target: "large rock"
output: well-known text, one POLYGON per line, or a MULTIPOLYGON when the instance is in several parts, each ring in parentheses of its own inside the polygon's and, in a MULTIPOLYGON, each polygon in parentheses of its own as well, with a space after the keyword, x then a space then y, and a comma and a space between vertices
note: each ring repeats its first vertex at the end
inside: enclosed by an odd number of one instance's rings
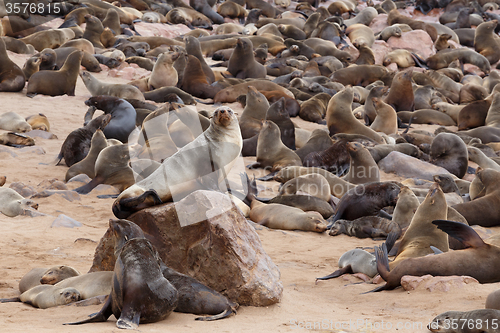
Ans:
POLYGON ((434 54, 433 47, 433 42, 431 38, 428 33, 422 30, 413 30, 408 32, 403 32, 401 37, 390 37, 387 41, 388 45, 394 50, 399 49, 405 49, 409 51, 417 54, 421 57, 425 59, 434 54))
MULTIPOLYGON (((280 276, 279 270, 266 253, 255 230, 246 220, 240 211, 225 194, 212 191, 196 191, 177 203, 170 203, 141 210, 128 218, 138 224, 158 251, 161 257, 168 266, 180 272, 191 276, 210 287, 220 292, 241 305, 265 306, 279 302, 282 296, 283 286, 279 280, 280 276)), ((93 265, 90 271, 113 270, 115 261, 113 239, 109 228, 96 249, 93 265)))
POLYGON ((445 169, 402 153, 394 151, 378 162, 378 165, 381 170, 387 173, 394 173, 402 177, 423 179, 433 181, 433 176, 439 174, 451 174, 445 169))

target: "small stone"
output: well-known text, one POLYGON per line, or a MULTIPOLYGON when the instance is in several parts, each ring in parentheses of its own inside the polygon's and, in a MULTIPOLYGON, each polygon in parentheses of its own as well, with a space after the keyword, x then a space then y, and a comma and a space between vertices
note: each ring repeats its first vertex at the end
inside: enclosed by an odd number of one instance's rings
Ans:
POLYGON ((53 222, 51 226, 52 227, 63 227, 70 228, 77 227, 81 227, 82 225, 81 223, 63 214, 60 214, 53 222))

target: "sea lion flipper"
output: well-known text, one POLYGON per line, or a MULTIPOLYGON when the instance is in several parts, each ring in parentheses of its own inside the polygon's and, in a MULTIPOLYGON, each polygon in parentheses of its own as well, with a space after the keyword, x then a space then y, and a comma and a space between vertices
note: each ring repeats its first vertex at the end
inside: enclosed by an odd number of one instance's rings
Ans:
POLYGON ((12 298, 4 298, 0 299, 0 303, 15 302, 21 302, 21 301, 19 297, 16 297, 12 298))
MULTIPOLYGON (((386 244, 384 242, 380 247, 376 246, 374 247, 377 265, 377 270, 381 277, 386 281, 387 281, 390 272, 389 267, 388 257, 386 244)), ((361 294, 363 294, 385 290, 386 290, 387 284, 388 283, 384 284, 386 285, 380 286, 370 291, 361 294)))
POLYGON ((392 220, 392 216, 383 210, 380 210, 378 216, 384 218, 391 220, 392 220))
POLYGON ((75 189, 73 190, 80 194, 87 194, 93 190, 91 189, 93 189, 100 184, 102 184, 104 180, 102 177, 96 176, 90 182, 85 185, 82 186, 75 189))
POLYGON ((99 312, 93 315, 89 318, 81 321, 69 323, 65 323, 62 325, 78 325, 87 323, 98 322, 104 322, 113 314, 112 309, 112 298, 110 294, 108 298, 107 298, 106 302, 99 312))
POLYGON ((274 175, 275 177, 278 172, 279 171, 274 171, 276 172, 272 172, 267 175, 263 176, 259 178, 258 179, 258 180, 263 181, 269 181, 274 180, 274 175))
POLYGON ((340 269, 339 269, 328 275, 320 278, 316 278, 316 280, 326 280, 339 277, 340 276, 346 274, 350 274, 354 273, 350 264, 340 269))
POLYGON ((126 307, 122 310, 121 315, 116 324, 117 327, 121 329, 137 329, 139 325, 140 319, 140 312, 138 312, 130 306, 129 306, 127 307, 126 307))
POLYGON ((474 230, 469 226, 459 222, 444 220, 435 220, 431 222, 435 225, 441 230, 445 232, 450 236, 458 240, 468 247, 472 247, 476 248, 484 246, 486 244, 474 230))
POLYGON ((392 249, 397 239, 400 237, 401 233, 401 229, 399 229, 399 232, 390 232, 387 237, 386 240, 385 245, 386 243, 387 252, 390 252, 392 249))
POLYGON ((226 318, 233 314, 233 313, 236 314, 236 312, 234 309, 230 308, 228 308, 221 313, 217 315, 212 316, 200 317, 196 317, 195 320, 202 321, 210 321, 222 319, 226 318))

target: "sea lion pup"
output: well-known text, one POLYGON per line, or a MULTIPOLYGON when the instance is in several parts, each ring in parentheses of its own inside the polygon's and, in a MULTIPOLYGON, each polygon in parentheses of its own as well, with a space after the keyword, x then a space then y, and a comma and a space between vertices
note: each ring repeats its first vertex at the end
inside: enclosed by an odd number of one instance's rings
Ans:
POLYGON ((383 40, 387 42, 388 39, 393 36, 396 37, 401 37, 402 35, 402 29, 398 26, 395 25, 384 28, 379 34, 375 35, 375 37, 376 39, 383 40))
POLYGON ((331 147, 333 143, 327 131, 320 129, 315 129, 312 133, 305 145, 295 151, 298 156, 299 156, 303 162, 305 157, 309 154, 313 152, 320 152, 325 150, 331 147))
POLYGON ((435 255, 416 258, 409 258, 400 262, 395 268, 389 270, 387 255, 384 244, 381 248, 376 247, 377 269, 382 278, 388 283, 375 289, 372 291, 390 290, 400 286, 401 277, 405 275, 420 276, 429 274, 433 276, 450 276, 455 275, 462 276, 464 275, 473 277, 481 283, 492 283, 500 281, 500 276, 497 270, 491 269, 499 264, 500 252, 500 248, 496 246, 485 243, 471 227, 462 223, 458 222, 443 220, 434 220, 432 223, 452 237, 463 243, 468 248, 461 250, 455 250, 435 255))
POLYGON ((364 250, 360 249, 354 249, 346 252, 339 258, 338 265, 340 269, 326 276, 315 279, 318 280, 326 280, 338 277, 345 274, 350 274, 363 273, 370 277, 374 277, 377 273, 377 266, 376 259, 374 255, 364 250))
POLYGON ((297 208, 275 203, 269 204, 265 204, 255 199, 255 196, 250 196, 251 208, 249 218, 253 221, 272 229, 293 230, 298 230, 318 232, 321 233, 325 231, 327 227, 324 218, 317 212, 305 212, 298 208, 297 208))
POLYGON ((95 162, 95 177, 87 184, 73 190, 80 194, 87 194, 100 184, 107 184, 117 187, 120 192, 125 190, 136 182, 136 176, 129 164, 130 158, 129 146, 125 144, 119 144, 115 145, 111 145, 100 151, 95 162))
POLYGON ((265 66, 257 62, 254 57, 253 50, 253 45, 250 39, 243 37, 238 39, 236 46, 232 54, 227 67, 228 72, 235 77, 243 79, 250 78, 266 78, 266 74, 267 72, 265 66))
POLYGON ((321 168, 340 176, 344 174, 349 168, 351 161, 348 145, 349 143, 345 140, 338 140, 331 146, 331 140, 328 136, 330 140, 330 147, 322 151, 314 151, 310 153, 303 158, 303 166, 308 167, 316 167, 321 168))
POLYGON ((263 124, 262 128, 258 136, 256 155, 256 162, 250 166, 253 168, 262 168, 269 169, 273 174, 282 168, 288 166, 299 166, 303 164, 295 152, 282 143, 280 129, 273 121, 265 120, 263 124))
POLYGON ((67 171, 65 177, 66 182, 75 176, 79 174, 86 174, 91 178, 95 178, 95 162, 101 150, 102 150, 108 146, 105 135, 103 133, 101 129, 97 129, 92 137, 89 151, 86 157, 82 160, 72 165, 67 171))
POLYGON ((4 40, 0 38, 0 92, 16 92, 20 91, 24 88, 26 79, 23 70, 8 57, 4 40))
POLYGON ((31 208, 38 209, 38 205, 30 199, 26 199, 14 190, 10 188, 5 188, 1 187, 0 190, 0 212, 9 217, 14 217, 18 215, 22 215, 31 208))
POLYGON ((491 69, 491 66, 488 59, 483 55, 473 50, 466 48, 461 48, 459 49, 448 49, 440 51, 426 59, 427 66, 431 69, 437 70, 442 68, 446 68, 452 62, 458 59, 462 63, 467 63, 475 65, 478 67, 486 74, 490 73, 491 69))
POLYGON ((210 127, 193 141, 183 147, 176 153, 166 160, 162 164, 153 174, 122 192, 113 204, 113 213, 120 218, 124 218, 141 209, 157 204, 171 200, 173 195, 173 186, 191 182, 201 177, 205 177, 204 180, 207 185, 214 188, 224 179, 241 152, 242 146, 241 134, 236 116, 230 108, 220 107, 215 110, 211 120, 210 127), (210 178, 210 174, 218 176, 210 178))
POLYGON ((147 85, 149 91, 160 88, 166 86, 175 86, 178 81, 178 77, 176 69, 173 66, 174 61, 181 55, 176 52, 170 52, 168 53, 162 53, 158 59, 155 63, 151 74, 149 77, 147 85))
POLYGON ((493 19, 492 21, 486 22, 481 23, 476 29, 474 39, 474 49, 481 54, 487 58, 491 65, 499 61, 500 59, 500 46, 497 42, 494 36, 494 30, 497 25, 498 21, 493 19))
POLYGON ((307 121, 314 122, 320 124, 325 124, 324 118, 326 114, 328 103, 331 97, 328 93, 320 93, 316 95, 305 101, 301 104, 299 113, 299 117, 307 121))
POLYGON ((399 190, 399 186, 393 182, 376 182, 372 183, 359 185, 351 189, 343 196, 341 198, 335 209, 335 215, 328 219, 330 229, 336 221, 341 219, 352 220, 365 216, 375 216, 381 214, 388 216, 385 214, 381 213, 381 209, 388 206, 394 206, 396 203, 399 190))
POLYGON ((40 130, 48 132, 50 131, 50 124, 47 117, 44 114, 40 113, 36 115, 27 116, 26 121, 31 126, 33 130, 40 130))
POLYGON ((389 88, 389 87, 385 86, 381 85, 383 86, 376 86, 372 88, 368 94, 368 95, 365 100, 364 111, 364 116, 365 124, 372 124, 375 119, 377 115, 376 109, 373 103, 373 99, 376 98, 382 99, 382 95, 383 97, 387 92, 389 88))
POLYGON ((408 258, 421 257, 434 252, 429 246, 433 246, 444 252, 449 250, 448 235, 432 225, 431 221, 435 219, 443 219, 447 218, 447 206, 444 194, 438 184, 434 183, 429 190, 423 202, 419 206, 414 214, 410 224, 403 237, 399 246, 396 258, 389 264, 393 268, 400 264, 399 263, 408 258))
POLYGON ((97 129, 103 130, 107 125, 111 119, 111 115, 101 115, 91 120, 87 125, 86 125, 71 132, 66 138, 61 147, 60 152, 56 158, 56 166, 64 157, 65 164, 69 167, 82 160, 87 156, 89 150, 92 137, 97 129))
POLYGON ((433 332, 446 333, 495 333, 498 329, 495 324, 500 316, 500 311, 493 309, 479 309, 465 312, 457 311, 449 311, 442 313, 434 318, 427 326, 428 329, 433 332), (462 327, 458 324, 456 329, 451 327, 451 323, 474 323, 471 329, 467 324, 462 327))
POLYGON ((440 51, 444 49, 452 48, 451 43, 450 45, 448 41, 453 37, 451 35, 447 34, 440 34, 434 44, 436 51, 440 51))
POLYGON ((437 40, 437 31, 435 27, 422 21, 417 20, 404 16, 400 13, 399 13, 398 9, 393 9, 388 13, 387 21, 388 25, 392 25, 396 23, 400 23, 407 24, 414 30, 419 29, 423 30, 427 32, 431 38, 433 42, 437 40))
POLYGON ((390 105, 397 111, 412 111, 415 109, 414 100, 414 95, 412 87, 412 76, 413 70, 412 69, 401 72, 398 72, 395 76, 390 87, 388 96, 385 99, 385 103, 390 105))
MULTIPOLYGON (((200 315, 204 314, 212 316, 206 317, 198 317, 194 320, 215 320, 225 318, 236 312, 238 304, 232 302, 224 296, 216 291, 204 285, 197 280, 189 276, 180 273, 166 266, 163 261, 159 263, 163 275, 178 290, 178 300, 175 312, 191 313, 200 315)), ((136 224, 127 220, 110 220, 109 223, 115 242, 115 251, 121 248, 128 240, 138 238, 144 240, 145 236, 141 228, 136 224)))
POLYGON ((27 96, 32 97, 38 94, 42 94, 52 96, 57 96, 66 94, 69 96, 74 96, 75 89, 81 62, 83 55, 83 51, 74 51, 69 55, 61 69, 56 71, 46 71, 48 70, 39 71, 33 74, 28 81, 27 90, 27 96))
POLYGON ((337 133, 343 133, 362 134, 374 140, 379 143, 385 143, 382 137, 374 131, 360 123, 353 115, 351 106, 353 101, 353 96, 354 96, 352 87, 346 87, 331 98, 328 104, 326 116, 327 124, 331 136, 337 133))
POLYGON ((184 70, 183 79, 180 88, 184 91, 196 97, 204 99, 207 98, 213 98, 219 91, 221 89, 214 86, 209 85, 207 79, 200 62, 196 57, 192 55, 187 55, 187 62, 184 70))
POLYGON ((116 327, 121 328, 136 329, 140 323, 158 322, 167 318, 177 305, 178 299, 178 292, 167 279, 163 276, 160 264, 162 262, 157 251, 147 239, 134 238, 126 242, 116 253, 116 261, 112 279, 112 289, 108 299, 101 310, 90 318, 85 320, 67 324, 74 325, 95 322, 105 322, 112 314, 117 318, 116 327))
POLYGON ((17 298, 7 299, 3 299, 2 302, 15 302, 19 301, 33 306, 42 309, 63 305, 78 301, 81 299, 79 291, 73 288, 60 288, 53 285, 43 284, 34 287, 24 292, 17 298))
POLYGON ((250 86, 246 95, 246 104, 244 109, 240 117, 239 122, 243 140, 244 139, 250 138, 259 133, 262 127, 262 122, 266 117, 267 111, 270 106, 267 100, 263 94, 258 91, 255 87, 250 86))
POLYGON ((33 56, 26 61, 22 69, 26 80, 30 80, 29 79, 33 73, 38 72, 40 67, 41 61, 41 57, 33 56))
POLYGON ((0 129, 10 131, 21 133, 31 131, 33 127, 27 123, 25 119, 16 113, 11 111, 12 112, 6 112, 0 115, 0 129))
POLYGON ((410 51, 403 49, 397 49, 387 53, 384 58, 383 63, 384 66, 387 66, 393 63, 397 64, 398 68, 406 68, 410 67, 415 66, 415 61, 413 57, 414 57, 410 51))
POLYGON ((375 97, 372 100, 373 105, 377 113, 377 115, 374 121, 369 128, 377 132, 382 132, 388 135, 395 134, 398 132, 398 123, 396 111, 390 105, 375 97))
POLYGON ((129 84, 119 84, 107 83, 100 81, 87 71, 80 72, 80 76, 86 87, 92 96, 105 95, 112 96, 120 98, 125 98, 141 100, 145 100, 144 96, 138 88, 133 86, 129 84))
POLYGON ((45 284, 54 285, 59 282, 70 277, 77 276, 81 274, 74 268, 69 266, 63 265, 59 266, 55 266, 48 269, 44 268, 34 268, 24 275, 21 279, 19 283, 19 289, 21 293, 41 284, 45 284))
POLYGON ((351 159, 348 173, 343 179, 354 185, 376 182, 380 182, 380 174, 378 165, 375 162, 369 151, 365 147, 359 143, 355 142, 349 142, 347 145, 347 149, 351 159))
POLYGON ((329 232, 329 235, 334 236, 342 234, 359 238, 387 238, 390 233, 393 232, 397 235, 396 240, 401 234, 401 227, 396 222, 377 216, 365 216, 351 221, 347 220, 337 220, 333 225, 329 232))
POLYGON ((414 215, 420 204, 419 200, 413 191, 407 186, 400 187, 396 205, 393 212, 392 221, 398 223, 401 229, 405 229, 409 226, 414 215))
POLYGON ((129 136, 136 126, 135 123, 137 114, 135 108, 130 103, 123 99, 111 96, 101 96, 94 96, 85 101, 85 105, 90 106, 94 106, 86 113, 91 119, 96 108, 97 109, 102 110, 106 114, 110 114, 111 118, 107 126, 102 130, 107 139, 116 139, 124 143, 128 143, 129 136))
POLYGON ((212 70, 208 65, 205 60, 202 54, 201 49, 200 43, 198 39, 192 36, 186 36, 185 39, 186 46, 185 47, 187 54, 195 56, 200 62, 201 66, 209 84, 211 84, 216 81, 215 76, 212 70))
POLYGON ((457 204, 452 206, 456 210, 465 217, 469 225, 479 225, 485 227, 497 226, 499 223, 498 217, 500 213, 500 190, 498 187, 500 180, 500 172, 492 169, 485 169, 477 172, 476 176, 485 187, 485 195, 469 202, 457 204), (476 213, 481 211, 481 214, 476 213))
POLYGON ((468 156, 467 147, 461 138, 451 133, 439 133, 433 140, 430 149, 430 153, 431 163, 444 168, 459 178, 462 178, 466 173, 468 165, 468 156))
POLYGON ((500 165, 490 158, 483 153, 479 148, 473 147, 467 147, 469 159, 477 164, 483 169, 489 168, 498 171, 500 171, 500 165))
POLYGON ((308 174, 290 180, 285 183, 281 187, 279 191, 279 195, 292 195, 300 193, 298 192, 303 192, 308 195, 313 196, 328 202, 330 201, 331 191, 328 181, 320 174, 308 174))

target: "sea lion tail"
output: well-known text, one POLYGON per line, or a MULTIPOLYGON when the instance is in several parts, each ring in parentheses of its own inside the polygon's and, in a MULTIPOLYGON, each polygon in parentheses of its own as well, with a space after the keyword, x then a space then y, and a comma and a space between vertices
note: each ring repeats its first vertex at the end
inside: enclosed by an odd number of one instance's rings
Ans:
POLYGON ((484 246, 486 244, 476 232, 469 226, 458 222, 446 220, 435 220, 431 222, 438 227, 437 228, 445 232, 450 236, 458 240, 463 243, 467 247, 471 247, 476 248, 484 246))
POLYGON ((226 318, 233 314, 237 314, 236 310, 231 307, 228 308, 221 313, 213 316, 202 317, 198 317, 194 319, 196 320, 201 321, 212 321, 226 318))

